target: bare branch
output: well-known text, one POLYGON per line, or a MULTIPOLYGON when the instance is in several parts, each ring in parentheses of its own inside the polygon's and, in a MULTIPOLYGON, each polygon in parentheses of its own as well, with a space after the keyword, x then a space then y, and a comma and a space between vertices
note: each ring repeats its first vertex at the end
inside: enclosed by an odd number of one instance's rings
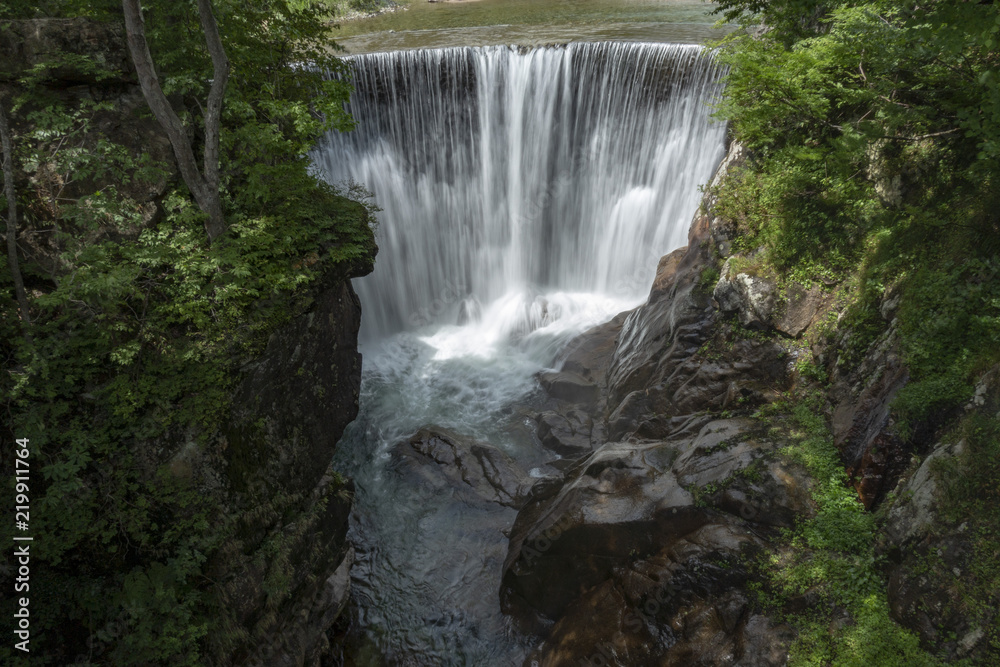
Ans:
POLYGON ((229 67, 214 18, 211 13, 210 0, 199 0, 199 11, 212 59, 215 76, 210 90, 208 110, 205 116, 206 140, 204 174, 198 169, 193 150, 182 123, 164 94, 157 77, 145 35, 140 0, 122 0, 129 50, 136 68, 143 94, 153 113, 168 135, 182 176, 202 211, 208 215, 205 227, 210 241, 223 233, 226 227, 222 210, 219 189, 219 131, 222 103, 229 67))
POLYGON ((208 184, 215 192, 219 192, 219 151, 221 116, 222 106, 229 75, 229 62, 223 46, 216 21, 212 11, 211 0, 198 0, 200 19, 213 65, 213 78, 208 99, 208 108, 204 115, 206 142, 204 153, 205 178, 208 184))

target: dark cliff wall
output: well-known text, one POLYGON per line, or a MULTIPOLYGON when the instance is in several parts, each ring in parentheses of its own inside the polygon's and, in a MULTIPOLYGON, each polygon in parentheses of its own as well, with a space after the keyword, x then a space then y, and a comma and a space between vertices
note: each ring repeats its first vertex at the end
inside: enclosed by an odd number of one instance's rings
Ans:
POLYGON ((995 512, 968 495, 996 477, 998 371, 985 371, 966 410, 909 435, 899 432, 892 399, 909 378, 899 353, 895 316, 899 296, 887 293, 880 309, 879 329, 864 349, 851 351, 852 326, 843 314, 851 300, 852 281, 802 284, 776 273, 759 253, 733 253, 740 227, 717 210, 716 189, 748 166, 743 146, 734 142, 692 223, 688 245, 662 258, 646 304, 584 334, 571 345, 560 370, 540 377, 548 396, 538 420, 542 443, 576 459, 558 479, 535 484, 512 529, 500 594, 504 611, 543 640, 524 664, 685 664, 784 665, 823 651, 830 664, 935 664, 969 657, 973 664, 994 664, 997 615, 990 609, 994 568, 987 553, 996 545, 995 512))
POLYGON ((232 420, 219 442, 221 458, 212 465, 212 471, 225 470, 226 483, 224 502, 240 523, 240 544, 227 544, 214 567, 224 573, 223 600, 232 608, 236 622, 249 632, 248 655, 242 648, 234 654, 234 662, 267 665, 314 664, 326 647, 325 634, 347 601, 351 556, 346 538, 353 486, 328 470, 338 439, 357 414, 362 360, 356 346, 361 314, 360 301, 348 281, 336 278, 311 298, 305 311, 272 335, 262 356, 246 365, 233 401, 232 420), (270 580, 282 580, 281 590, 275 591, 270 580))

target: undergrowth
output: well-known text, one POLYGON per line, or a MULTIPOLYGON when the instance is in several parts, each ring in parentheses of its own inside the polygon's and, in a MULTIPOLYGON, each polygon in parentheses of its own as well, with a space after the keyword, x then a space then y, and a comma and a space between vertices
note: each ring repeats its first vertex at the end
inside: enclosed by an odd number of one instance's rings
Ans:
POLYGON ((761 604, 777 618, 789 623, 798 633, 790 650, 789 665, 815 667, 862 667, 931 666, 941 664, 935 657, 922 650, 917 637, 891 620, 879 558, 875 552, 877 528, 874 516, 866 511, 849 483, 822 411, 822 399, 814 393, 791 404, 769 406, 757 416, 771 424, 771 434, 788 440, 780 455, 805 467, 813 481, 814 517, 801 521, 794 529, 786 531, 780 547, 757 566, 764 585, 756 588, 761 604), (788 608, 804 604, 808 609, 793 614, 788 608))

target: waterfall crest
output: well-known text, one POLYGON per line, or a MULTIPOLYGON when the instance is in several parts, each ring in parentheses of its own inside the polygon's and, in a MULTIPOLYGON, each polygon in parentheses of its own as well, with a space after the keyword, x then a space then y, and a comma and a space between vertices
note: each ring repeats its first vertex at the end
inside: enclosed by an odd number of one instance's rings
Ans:
POLYGON ((469 303, 488 305, 520 293, 524 322, 543 321, 549 310, 538 294, 588 294, 635 304, 645 296, 660 256, 685 243, 687 227, 699 200, 698 185, 709 180, 723 153, 725 125, 711 121, 709 104, 719 90, 720 69, 699 46, 637 43, 581 43, 527 50, 510 47, 463 48, 369 54, 350 58, 356 87, 349 109, 359 123, 355 132, 329 135, 314 151, 314 164, 330 182, 356 181, 374 192, 380 207, 379 256, 373 275, 354 282, 365 307, 364 337, 371 339, 432 324, 482 321, 468 316, 469 303))

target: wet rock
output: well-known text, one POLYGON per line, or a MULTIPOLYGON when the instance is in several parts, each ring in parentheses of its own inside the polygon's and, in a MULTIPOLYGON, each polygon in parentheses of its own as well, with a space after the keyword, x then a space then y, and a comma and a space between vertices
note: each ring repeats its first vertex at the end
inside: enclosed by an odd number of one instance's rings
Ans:
POLYGON ((754 463, 744 468, 728 482, 723 489, 711 495, 707 500, 711 505, 753 523, 780 528, 791 528, 799 521, 814 516, 815 512, 812 497, 813 484, 807 471, 800 465, 778 460, 755 459, 754 463))
POLYGON ((667 293, 674 282, 681 267, 682 261, 687 252, 688 248, 686 246, 678 249, 660 258, 652 286, 647 301, 654 302, 667 293))
POLYGON ((728 241, 726 226, 714 220, 709 194, 691 229, 688 246, 662 257, 646 303, 581 338, 575 360, 567 359, 558 374, 543 376, 550 399, 539 418, 539 437, 582 448, 586 418, 571 415, 567 403, 594 417, 590 443, 595 449, 564 469, 562 478, 536 484, 512 527, 501 587, 501 607, 523 628, 544 638, 525 665, 782 665, 786 660, 792 631, 752 612, 746 593, 746 555, 767 547, 763 537, 774 527, 788 527, 813 512, 809 479, 803 467, 780 460, 777 445, 758 435, 759 425, 747 419, 713 419, 706 411, 765 400, 787 386, 789 362, 782 345, 763 338, 724 340, 721 353, 706 354, 723 321, 701 277, 715 262, 713 246, 728 241), (570 388, 591 382, 597 393, 571 396, 570 388), (604 415, 607 435, 598 432, 604 415))
POLYGON ((724 352, 710 358, 698 352, 718 333, 719 311, 713 307, 710 294, 700 284, 702 272, 714 262, 706 224, 704 229, 692 235, 692 244, 661 262, 662 275, 658 275, 655 287, 646 303, 626 315, 607 374, 607 412, 608 438, 614 440, 631 438, 662 439, 669 431, 668 419, 675 415, 692 414, 703 410, 724 409, 738 402, 768 400, 789 383, 786 350, 775 341, 739 339, 724 352))
POLYGON ((593 429, 593 419, 585 412, 576 408, 571 408, 564 413, 552 411, 541 413, 537 418, 538 426, 537 435, 543 445, 562 456, 575 457, 592 451, 591 440, 591 433, 593 429))
MULTIPOLYGON (((627 367, 633 372, 630 376, 622 373, 611 387, 609 405, 615 406, 608 417, 609 438, 619 439, 629 437, 656 439, 669 432, 669 415, 684 415, 706 410, 723 410, 742 404, 751 404, 772 400, 788 383, 788 361, 785 349, 773 341, 739 339, 728 343, 725 352, 711 358, 698 354, 698 350, 673 344, 663 351, 664 356, 642 363, 635 357, 618 367, 619 371, 627 367), (619 394, 632 387, 636 388, 623 396, 619 394)), ((706 336, 696 339, 704 344, 710 339, 706 336)), ((664 341, 653 344, 666 347, 664 341)))
POLYGON ((673 464, 673 470, 681 486, 696 486, 701 487, 722 481, 738 470, 745 468, 758 456, 762 445, 754 440, 743 437, 754 425, 750 419, 730 419, 710 422, 703 427, 700 433, 673 464))
POLYGON ((600 396, 600 391, 597 385, 581 376, 571 372, 558 372, 546 371, 538 374, 539 381, 550 397, 580 405, 588 405, 592 406, 597 403, 600 396))
MULTIPOLYGON (((535 625, 559 618, 570 603, 587 590, 610 578, 615 568, 637 558, 645 558, 676 545, 677 541, 707 526, 721 534, 744 536, 743 518, 724 514, 696 502, 691 490, 700 486, 721 485, 765 455, 769 447, 751 436, 749 420, 711 420, 695 417, 679 423, 672 439, 649 443, 607 443, 568 470, 562 483, 548 481, 545 488, 533 489, 531 501, 520 511, 511 534, 510 548, 504 570, 502 599, 506 609, 535 625)), ((797 506, 807 504, 800 496, 808 491, 807 485, 777 481, 774 486, 796 487, 787 493, 797 506)), ((731 547, 737 548, 744 537, 735 537, 731 547)), ((783 470, 775 467, 776 477, 783 470)))
POLYGON ((421 429, 407 441, 399 444, 393 450, 397 470, 420 477, 425 483, 435 488, 450 490, 464 501, 471 504, 492 503, 515 508, 523 505, 533 481, 515 464, 511 458, 495 447, 440 428, 421 429))
POLYGON ((863 503, 870 509, 880 500, 896 481, 908 462, 908 448, 894 430, 891 409, 892 400, 909 379, 909 374, 900 357, 895 330, 891 329, 872 345, 862 362, 848 372, 834 375, 835 379, 829 392, 830 401, 834 406, 831 424, 835 443, 851 476, 856 479, 855 486, 863 503))
POLYGON ((784 664, 792 634, 787 627, 773 627, 768 618, 752 614, 746 595, 741 591, 748 577, 739 560, 741 551, 755 546, 753 537, 730 529, 707 525, 647 559, 634 561, 615 569, 609 579, 589 590, 574 601, 525 664, 544 666, 571 665, 705 665, 738 664, 749 666, 784 664))
POLYGON ((694 507, 692 495, 680 486, 669 469, 653 473, 642 460, 642 452, 624 443, 607 443, 568 472, 566 481, 551 498, 551 488, 533 495, 533 500, 519 514, 512 531, 501 596, 505 611, 521 615, 532 623, 543 618, 555 619, 561 616, 567 606, 589 588, 607 579, 614 564, 624 562, 630 554, 649 555, 663 542, 683 535, 706 523, 705 511, 694 507))
POLYGON ((572 373, 594 384, 603 391, 606 389, 606 377, 622 326, 630 311, 618 315, 610 321, 586 331, 568 344, 560 362, 560 370, 572 373))

